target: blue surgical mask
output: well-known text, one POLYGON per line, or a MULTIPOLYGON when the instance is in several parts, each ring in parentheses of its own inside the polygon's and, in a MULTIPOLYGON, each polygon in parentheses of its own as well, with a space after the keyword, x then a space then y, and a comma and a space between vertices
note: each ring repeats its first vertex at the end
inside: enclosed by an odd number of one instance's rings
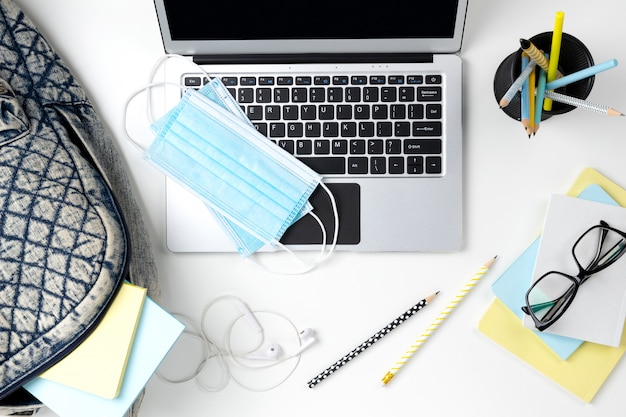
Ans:
MULTIPOLYGON (((212 213, 227 234, 229 235, 236 246, 239 253, 247 257, 254 253, 267 244, 264 241, 247 231, 229 218, 213 208, 210 204, 205 203, 207 207, 212 213)), ((253 126, 225 86, 218 79, 214 79, 197 91, 202 95, 231 113, 252 128, 253 126)), ((153 124, 153 131, 160 132, 176 110, 174 109, 153 124)), ((294 218, 289 226, 297 221, 313 210, 311 204, 307 201, 299 212, 294 218)), ((267 138, 260 138, 258 140, 267 141, 267 138)))
POLYGON ((308 201, 311 194, 321 182, 321 176, 262 136, 247 120, 233 113, 230 95, 219 80, 215 79, 201 92, 188 90, 175 108, 154 124, 156 137, 145 156, 167 174, 195 193, 214 211, 237 245, 240 252, 247 257, 266 243, 277 244, 287 228, 294 222, 312 209, 308 201))

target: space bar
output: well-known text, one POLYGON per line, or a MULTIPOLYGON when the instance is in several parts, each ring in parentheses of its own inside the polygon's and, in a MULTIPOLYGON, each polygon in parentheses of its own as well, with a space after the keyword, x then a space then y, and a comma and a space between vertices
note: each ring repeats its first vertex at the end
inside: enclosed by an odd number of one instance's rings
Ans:
POLYGON ((345 157, 299 157, 298 159, 315 171, 320 174, 345 174, 346 170, 345 165, 345 157))

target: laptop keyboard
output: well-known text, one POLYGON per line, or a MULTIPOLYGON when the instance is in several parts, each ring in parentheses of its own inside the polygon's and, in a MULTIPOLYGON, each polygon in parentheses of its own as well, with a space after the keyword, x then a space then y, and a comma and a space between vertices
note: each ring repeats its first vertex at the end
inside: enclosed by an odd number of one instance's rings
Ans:
MULTIPOLYGON (((309 76, 281 75, 220 75, 222 80, 259 132, 321 174, 329 176, 349 176, 438 177, 444 173, 443 91, 443 76, 437 74, 368 75, 329 74, 309 76)), ((183 82, 187 87, 199 88, 208 80, 196 75, 186 75, 183 82)))

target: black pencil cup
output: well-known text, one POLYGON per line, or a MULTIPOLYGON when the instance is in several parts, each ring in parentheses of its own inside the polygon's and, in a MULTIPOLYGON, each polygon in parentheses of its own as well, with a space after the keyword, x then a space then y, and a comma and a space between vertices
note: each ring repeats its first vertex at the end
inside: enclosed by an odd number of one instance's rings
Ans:
MULTIPOLYGON (((567 75, 594 65, 594 61, 588 49, 580 40, 564 32, 562 38, 558 69, 562 74, 567 75)), ((504 59, 497 69, 494 79, 494 92, 495 98, 498 103, 511 85, 521 73, 521 56, 522 52, 521 47, 504 59)), ((590 93, 596 76, 592 76, 562 87, 556 90, 557 92, 582 99, 586 99, 590 93)), ((545 32, 534 36, 529 39, 537 48, 545 52, 550 52, 552 40, 552 32, 545 32)), ((504 113, 516 120, 521 120, 521 100, 519 91, 507 106, 502 109, 504 113)), ((554 101, 550 111, 543 111, 541 120, 545 120, 554 115, 562 114, 570 111, 576 107, 554 101)))

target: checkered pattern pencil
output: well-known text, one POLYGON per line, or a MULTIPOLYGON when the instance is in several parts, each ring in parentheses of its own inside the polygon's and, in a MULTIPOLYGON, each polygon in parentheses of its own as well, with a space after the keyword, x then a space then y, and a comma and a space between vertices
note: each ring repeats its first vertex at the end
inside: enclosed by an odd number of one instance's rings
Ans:
POLYGON ((336 371, 351 361, 361 353, 396 328, 406 320, 414 315, 429 303, 439 293, 437 292, 426 297, 398 317, 350 352, 337 361, 332 365, 312 379, 307 383, 308 387, 312 388, 319 383, 331 375, 336 371))
POLYGON ((387 385, 395 375, 399 371, 426 340, 449 315, 480 280, 489 269, 497 257, 496 256, 483 265, 480 269, 470 280, 433 322, 401 357, 391 369, 386 373, 382 379, 383 384, 387 385))

